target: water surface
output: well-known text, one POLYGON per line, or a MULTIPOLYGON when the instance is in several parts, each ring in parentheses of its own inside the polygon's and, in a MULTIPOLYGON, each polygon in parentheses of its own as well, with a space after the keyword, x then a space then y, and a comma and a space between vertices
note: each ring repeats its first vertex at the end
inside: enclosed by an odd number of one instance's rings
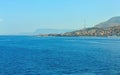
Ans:
POLYGON ((120 38, 91 37, 45 37, 27 36, 0 36, 0 75, 120 75, 120 38))

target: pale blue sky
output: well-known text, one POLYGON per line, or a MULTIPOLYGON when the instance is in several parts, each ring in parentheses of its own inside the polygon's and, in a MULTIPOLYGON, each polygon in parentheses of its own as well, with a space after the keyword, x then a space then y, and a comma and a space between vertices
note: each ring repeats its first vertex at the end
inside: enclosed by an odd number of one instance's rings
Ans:
POLYGON ((87 27, 89 27, 93 26, 98 23, 106 20, 112 17, 116 16, 120 16, 120 0, 0 0, 0 34, 12 34, 26 32, 33 32, 37 29, 43 29, 41 28, 48 29, 79 29, 83 28, 84 20, 85 18, 87 27))

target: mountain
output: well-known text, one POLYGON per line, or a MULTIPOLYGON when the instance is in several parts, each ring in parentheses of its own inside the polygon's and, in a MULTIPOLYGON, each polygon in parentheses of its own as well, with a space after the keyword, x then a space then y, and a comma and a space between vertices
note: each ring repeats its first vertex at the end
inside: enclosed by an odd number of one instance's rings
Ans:
POLYGON ((114 17, 105 22, 103 22, 99 24, 94 27, 84 29, 80 30, 72 31, 73 32, 68 32, 61 34, 49 34, 39 35, 42 36, 112 36, 117 35, 115 36, 120 36, 120 17, 118 16, 119 17, 114 17))
POLYGON ((98 24, 94 27, 101 28, 105 28, 115 26, 120 26, 120 16, 116 16, 118 17, 113 17, 110 19, 104 22, 98 24))
POLYGON ((79 30, 71 32, 64 33, 64 36, 114 36, 112 35, 120 36, 120 16, 116 16, 118 17, 113 17, 110 19, 104 22, 100 23, 97 25, 95 25, 95 27, 88 28, 81 30, 79 30))
POLYGON ((70 32, 67 32, 63 34, 42 34, 38 36, 120 36, 120 26, 112 26, 114 27, 102 28, 95 28, 97 27, 87 28, 82 30, 78 30, 70 32))
POLYGON ((66 36, 114 36, 112 35, 120 36, 120 26, 112 26, 114 27, 102 28, 98 28, 94 27, 85 29, 83 30, 79 30, 71 32, 64 33, 63 35, 66 36))

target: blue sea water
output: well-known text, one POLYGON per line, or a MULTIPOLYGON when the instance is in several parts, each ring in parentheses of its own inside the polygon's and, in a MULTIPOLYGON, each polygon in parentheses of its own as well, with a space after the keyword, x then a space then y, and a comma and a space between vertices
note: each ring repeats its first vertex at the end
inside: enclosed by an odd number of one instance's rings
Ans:
POLYGON ((0 36, 0 75, 120 75, 120 38, 116 38, 98 37, 46 37, 26 36, 0 36))

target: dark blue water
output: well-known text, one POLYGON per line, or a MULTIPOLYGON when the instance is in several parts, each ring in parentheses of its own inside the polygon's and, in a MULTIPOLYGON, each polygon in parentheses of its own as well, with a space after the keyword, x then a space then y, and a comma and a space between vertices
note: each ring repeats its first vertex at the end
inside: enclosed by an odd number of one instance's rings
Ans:
POLYGON ((120 75, 120 39, 118 38, 113 38, 93 37, 44 37, 26 36, 0 36, 0 75, 120 75))

